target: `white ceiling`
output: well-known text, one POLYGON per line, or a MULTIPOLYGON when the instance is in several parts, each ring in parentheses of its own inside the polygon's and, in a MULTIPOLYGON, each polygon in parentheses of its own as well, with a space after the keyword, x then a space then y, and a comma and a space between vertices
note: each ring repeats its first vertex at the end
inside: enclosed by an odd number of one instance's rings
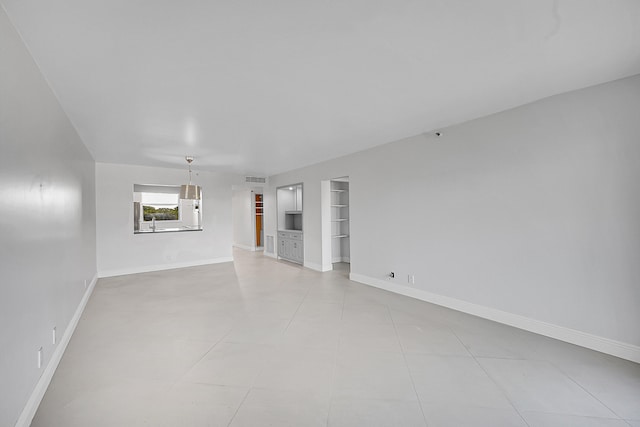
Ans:
POLYGON ((90 151, 98 162, 184 167, 184 154, 195 155, 194 168, 266 175, 281 172, 503 110, 547 96, 640 73, 640 0, 438 0, 243 1, 149 0, 0 0, 90 151))

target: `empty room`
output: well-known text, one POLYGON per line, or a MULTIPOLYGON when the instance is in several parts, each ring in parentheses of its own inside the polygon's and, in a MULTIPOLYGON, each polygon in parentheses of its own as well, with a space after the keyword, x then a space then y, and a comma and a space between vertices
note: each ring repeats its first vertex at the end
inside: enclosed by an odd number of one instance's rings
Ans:
POLYGON ((340 1, 84 1, 0 0, 0 321, 0 427, 173 426, 408 426, 640 427, 640 2, 633 0, 340 1))

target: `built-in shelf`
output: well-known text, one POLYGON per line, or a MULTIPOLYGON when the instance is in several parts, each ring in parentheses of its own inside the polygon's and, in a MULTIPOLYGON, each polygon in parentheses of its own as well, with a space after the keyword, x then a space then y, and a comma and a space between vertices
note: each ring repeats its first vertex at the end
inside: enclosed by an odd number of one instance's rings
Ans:
POLYGON ((291 230, 302 230, 302 220, 303 218, 302 211, 285 211, 285 222, 284 224, 286 229, 291 230))
POLYGON ((277 240, 277 254, 279 258, 302 264, 304 261, 303 216, 303 188, 302 184, 293 184, 291 185, 283 186, 276 189, 276 204, 278 233, 277 240))
POLYGON ((338 180, 332 180, 330 183, 330 189, 331 225, 330 224, 331 232, 331 256, 332 262, 349 262, 350 258, 349 237, 350 233, 349 190, 349 182, 338 180))

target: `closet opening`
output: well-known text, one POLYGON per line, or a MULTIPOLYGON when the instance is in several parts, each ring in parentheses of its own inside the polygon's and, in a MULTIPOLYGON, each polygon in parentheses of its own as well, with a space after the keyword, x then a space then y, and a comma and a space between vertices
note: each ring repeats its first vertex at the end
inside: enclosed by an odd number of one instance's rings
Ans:
POLYGON ((349 193, 349 177, 334 178, 330 182, 331 235, 331 257, 332 269, 341 271, 350 272, 350 226, 349 193))

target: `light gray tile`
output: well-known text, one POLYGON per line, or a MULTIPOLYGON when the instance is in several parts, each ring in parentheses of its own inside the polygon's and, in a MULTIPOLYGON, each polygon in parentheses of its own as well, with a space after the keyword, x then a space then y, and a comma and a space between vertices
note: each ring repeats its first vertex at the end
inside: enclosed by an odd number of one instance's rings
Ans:
POLYGON ((390 323, 358 323, 351 323, 343 324, 340 343, 341 348, 380 350, 401 352, 400 342, 395 327, 390 323))
POLYGON ((348 398, 337 398, 332 401, 328 426, 333 427, 386 427, 390 426, 399 427, 413 427, 426 426, 422 411, 418 402, 414 401, 413 402, 393 400, 383 400, 348 398))
POLYGON ((564 354, 562 358, 554 363, 566 374, 613 411, 620 417, 630 419, 640 419, 640 370, 640 364, 635 363, 599 353, 593 352, 571 352, 579 354, 571 361, 570 354, 564 354))
POLYGON ((299 307, 295 315, 295 320, 317 321, 332 322, 336 322, 340 320, 342 316, 343 304, 340 302, 328 302, 316 301, 308 297, 299 307))
POLYGON ((536 344, 536 335, 505 325, 483 319, 474 318, 470 316, 463 321, 451 326, 454 332, 472 355, 479 357, 509 358, 518 359, 527 358, 535 348, 536 344))
POLYGON ((479 359, 479 361, 489 374, 504 390, 517 408, 524 411, 534 411, 607 418, 617 418, 614 414, 601 403, 574 382, 555 367, 547 362, 539 361, 496 359, 479 359))
POLYGON ((460 317, 462 313, 422 301, 409 298, 400 299, 388 304, 390 309, 391 315, 395 324, 419 325, 424 324, 430 324, 451 325, 457 323, 454 321, 460 317))
POLYGON ((174 339, 167 339, 155 336, 141 336, 137 337, 121 337, 103 345, 97 346, 86 345, 73 347, 69 352, 69 361, 75 370, 83 372, 86 378, 92 378, 103 375, 112 375, 118 377, 126 377, 150 380, 177 380, 199 361, 214 344, 206 341, 174 339))
POLYGON ((489 408, 459 405, 442 405, 423 403, 423 409, 429 426, 440 427, 527 427, 527 425, 520 415, 512 408, 489 408))
POLYGON ((335 366, 336 350, 325 350, 310 348, 281 348, 265 365, 263 370, 254 383, 254 387, 267 389, 322 393, 330 394, 335 366))
POLYGON ((361 349, 340 352, 337 360, 336 377, 334 389, 334 396, 338 397, 353 398, 390 399, 411 401, 417 399, 409 373, 401 353, 392 352, 372 351, 361 349))
POLYGON ((251 386, 267 363, 272 358, 275 351, 274 347, 262 344, 240 343, 232 343, 222 342, 217 345, 210 352, 181 378, 185 382, 235 386, 251 386))
POLYGON ((388 324, 392 324, 391 316, 388 308, 386 305, 377 303, 368 303, 366 304, 360 303, 358 304, 345 304, 343 311, 342 318, 343 322, 350 324, 356 323, 375 324, 379 323, 388 324))
POLYGON ((291 298, 286 298, 282 296, 278 299, 272 295, 263 292, 262 295, 257 295, 252 298, 244 298, 240 310, 248 317, 283 319, 290 319, 297 311, 303 299, 302 295, 291 298))
POLYGON ((229 427, 244 427, 267 426, 277 427, 282 426, 295 427, 293 426, 325 427, 327 423, 329 407, 329 401, 327 397, 321 397, 314 394, 305 394, 298 392, 273 390, 269 389, 252 389, 246 399, 242 404, 229 427))
POLYGON ((286 328, 290 321, 289 319, 274 318, 268 317, 250 317, 241 319, 224 338, 224 342, 243 343, 266 344, 275 344, 279 343, 286 328))
POLYGON ((153 409, 145 420, 149 425, 161 427, 188 426, 219 427, 227 426, 236 412, 248 392, 248 388, 242 387, 233 387, 202 384, 178 383, 161 395, 157 401, 153 403, 153 409))
POLYGON ((396 328, 402 347, 405 352, 410 352, 434 354, 470 356, 470 354, 464 346, 451 330, 445 327, 435 324, 427 324, 423 323, 419 325, 409 324, 397 324, 396 328))
POLYGON ((284 346, 307 348, 330 349, 334 350, 337 349, 342 332, 342 328, 339 321, 334 321, 302 320, 295 318, 289 325, 284 333, 281 343, 284 346))
POLYGON ((334 303, 342 305, 344 304, 345 294, 345 287, 348 286, 348 281, 345 283, 330 282, 328 283, 322 282, 315 286, 310 288, 307 297, 308 300, 320 303, 334 303))
POLYGON ((116 383, 93 387, 74 391, 71 399, 63 406, 45 405, 42 410, 37 413, 31 426, 38 427, 71 427, 92 426, 107 427, 120 425, 137 426, 145 425, 153 416, 155 409, 155 404, 171 387, 170 383, 154 381, 136 380, 122 378, 116 383))
POLYGON ((491 408, 511 408, 511 405, 502 392, 487 375, 484 371, 472 357, 430 355, 414 353, 406 355, 410 371, 420 400, 424 402, 436 404, 451 404, 486 407, 491 408))
POLYGON ((523 411, 522 414, 530 427, 628 427, 628 425, 625 421, 618 419, 613 419, 589 417, 570 415, 545 413, 537 412, 523 411))

